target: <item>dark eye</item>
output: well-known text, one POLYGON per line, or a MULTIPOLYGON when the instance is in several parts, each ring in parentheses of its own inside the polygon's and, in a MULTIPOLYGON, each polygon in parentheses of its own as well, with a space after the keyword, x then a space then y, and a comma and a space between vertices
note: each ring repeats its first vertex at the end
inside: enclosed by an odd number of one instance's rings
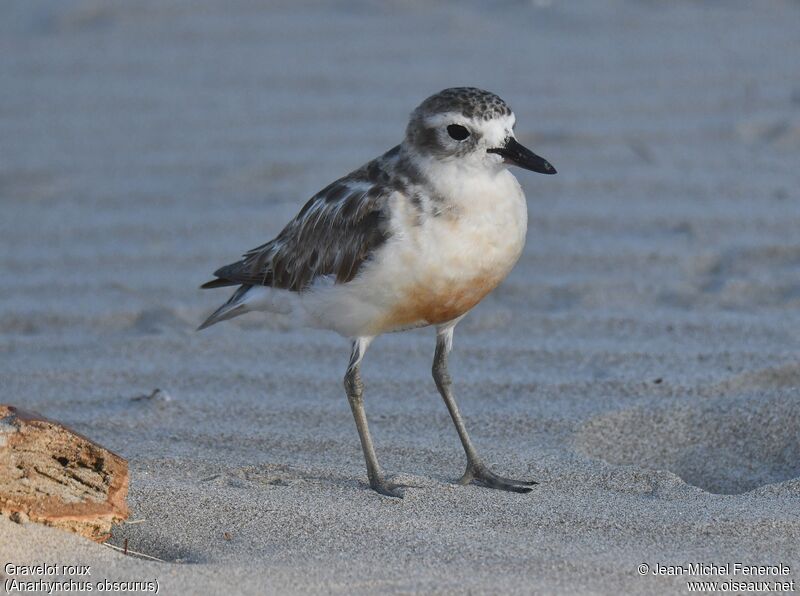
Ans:
POLYGON ((461 141, 467 138, 470 134, 467 128, 456 124, 452 124, 447 127, 447 131, 450 137, 456 140, 461 141))

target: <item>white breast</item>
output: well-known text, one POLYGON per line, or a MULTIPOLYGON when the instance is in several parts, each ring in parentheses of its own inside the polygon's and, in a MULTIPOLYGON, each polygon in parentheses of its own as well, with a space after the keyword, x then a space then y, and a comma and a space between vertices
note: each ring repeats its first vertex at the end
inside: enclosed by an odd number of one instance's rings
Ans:
POLYGON ((506 277, 518 259, 523 249, 527 227, 527 210, 524 196, 515 178, 504 169, 493 177, 466 179, 455 189, 459 192, 444 203, 440 212, 421 216, 418 209, 404 198, 393 207, 392 237, 359 277, 347 284, 352 303, 351 314, 345 318, 362 327, 361 334, 372 335, 398 329, 430 324, 440 324, 461 316, 473 307, 506 277))
POLYGON ((491 179, 474 178, 468 183, 459 185, 455 196, 444 204, 438 214, 419 219, 409 206, 397 210, 396 220, 398 241, 392 255, 387 251, 387 261, 395 261, 397 266, 410 269, 411 276, 418 281, 429 281, 431 277, 449 283, 498 272, 505 276, 517 260, 523 247, 527 228, 527 214, 525 200, 519 185, 510 173, 505 170, 491 179))

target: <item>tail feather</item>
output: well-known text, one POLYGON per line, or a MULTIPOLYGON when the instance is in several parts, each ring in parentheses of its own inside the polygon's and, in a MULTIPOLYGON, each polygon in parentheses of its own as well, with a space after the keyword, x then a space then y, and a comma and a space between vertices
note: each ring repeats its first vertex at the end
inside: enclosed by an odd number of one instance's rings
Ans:
POLYGON ((241 282, 236 282, 221 278, 218 278, 207 282, 200 286, 201 289, 210 289, 229 286, 237 285, 241 282))
POLYGON ((198 331, 202 330, 221 321, 229 319, 245 313, 249 310, 246 305, 247 301, 247 293, 253 287, 250 285, 243 285, 237 289, 227 302, 221 306, 213 313, 198 327, 198 331))

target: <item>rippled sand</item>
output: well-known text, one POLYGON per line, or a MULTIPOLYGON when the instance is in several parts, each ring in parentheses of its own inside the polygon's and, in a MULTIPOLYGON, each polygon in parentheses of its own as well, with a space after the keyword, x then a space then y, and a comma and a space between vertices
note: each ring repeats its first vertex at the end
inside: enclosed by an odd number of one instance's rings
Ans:
POLYGON ((636 565, 702 562, 785 563, 800 570, 800 234, 800 45, 797 2, 609 2, 389 3, 345 1, 333 4, 232 2, 5 2, 0 9, 0 401, 32 408, 70 425, 129 458, 133 525, 119 526, 111 542, 167 561, 134 559, 56 531, 0 520, 0 561, 90 563, 93 579, 159 579, 166 593, 356 592, 686 592, 685 578, 639 577, 636 565), (315 190, 400 141, 408 112, 424 97, 447 85, 483 86, 504 96, 518 114, 517 136, 559 168, 555 178, 518 172, 530 202, 527 250, 509 279, 458 326, 451 366, 461 406, 478 447, 497 472, 541 480, 533 494, 517 495, 452 484, 464 469, 461 448, 429 374, 434 337, 429 329, 379 338, 365 359, 366 405, 382 466, 411 487, 402 502, 379 497, 366 488, 362 454, 341 382, 348 355, 347 342, 329 333, 289 329, 282 319, 253 315, 199 334, 192 330, 227 294, 197 290, 212 270, 273 236, 315 190), (171 399, 132 400, 159 387, 171 399))

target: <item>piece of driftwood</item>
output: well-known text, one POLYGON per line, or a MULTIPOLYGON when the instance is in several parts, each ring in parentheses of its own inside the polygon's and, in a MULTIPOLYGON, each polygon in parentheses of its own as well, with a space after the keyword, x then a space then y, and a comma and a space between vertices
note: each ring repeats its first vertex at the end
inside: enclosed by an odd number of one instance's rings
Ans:
POLYGON ((110 535, 112 524, 126 519, 129 513, 126 501, 129 480, 127 461, 121 457, 64 426, 35 413, 12 406, 0 405, 0 513, 18 521, 28 520, 72 531, 99 542, 105 541, 110 535))

